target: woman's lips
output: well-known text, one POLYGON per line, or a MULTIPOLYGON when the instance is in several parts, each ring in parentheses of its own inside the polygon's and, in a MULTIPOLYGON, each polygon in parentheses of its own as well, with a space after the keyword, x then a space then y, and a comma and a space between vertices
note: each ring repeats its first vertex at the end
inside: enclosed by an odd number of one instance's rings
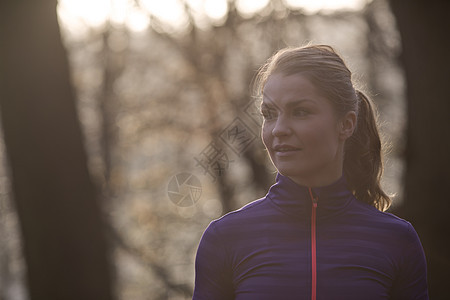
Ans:
POLYGON ((293 154, 294 154, 299 151, 301 151, 301 148, 289 145, 277 145, 273 147, 274 152, 279 156, 287 156, 293 154))

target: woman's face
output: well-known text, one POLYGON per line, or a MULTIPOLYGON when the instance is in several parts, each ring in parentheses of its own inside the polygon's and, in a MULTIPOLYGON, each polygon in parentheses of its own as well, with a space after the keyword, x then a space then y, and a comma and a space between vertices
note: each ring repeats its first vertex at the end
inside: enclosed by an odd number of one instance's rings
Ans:
POLYGON ((344 145, 346 138, 352 135, 356 120, 356 116, 354 112, 347 113, 346 117, 338 118, 329 100, 320 95, 317 89, 306 76, 301 74, 287 75, 278 73, 270 75, 264 87, 263 102, 261 108, 264 119, 262 130, 263 142, 267 149, 274 165, 280 173, 290 178, 295 182, 302 185, 311 187, 327 185, 339 179, 342 173, 344 145))

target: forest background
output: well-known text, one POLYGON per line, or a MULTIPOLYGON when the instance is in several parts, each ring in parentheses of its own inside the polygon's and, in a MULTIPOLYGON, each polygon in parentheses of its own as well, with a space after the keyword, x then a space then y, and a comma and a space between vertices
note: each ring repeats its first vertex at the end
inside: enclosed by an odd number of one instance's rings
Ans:
POLYGON ((392 212, 411 221, 421 237, 428 259, 430 292, 434 299, 446 299, 449 262, 448 227, 446 223, 450 199, 445 187, 450 183, 449 141, 448 54, 449 3, 445 1, 352 1, 341 7, 311 6, 318 2, 272 0, 258 1, 160 1, 119 1, 92 1, 84 8, 72 1, 31 1, 3 0, 0 5, 0 99, 3 136, 0 152, 0 300, 45 299, 191 299, 193 286, 195 253, 201 234, 211 220, 264 195, 274 180, 274 172, 260 139, 258 104, 251 91, 252 79, 259 66, 275 51, 286 46, 299 46, 309 42, 331 44, 344 56, 361 88, 370 94, 378 107, 383 138, 390 150, 386 152, 383 185, 393 196, 392 212))

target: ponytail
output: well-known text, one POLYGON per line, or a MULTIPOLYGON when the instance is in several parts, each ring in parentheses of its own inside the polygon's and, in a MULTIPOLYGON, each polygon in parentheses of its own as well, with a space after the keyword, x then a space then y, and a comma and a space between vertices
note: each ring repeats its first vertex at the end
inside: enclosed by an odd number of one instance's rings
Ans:
POLYGON ((378 131, 375 112, 371 101, 360 91, 356 91, 358 102, 358 116, 356 129, 352 136, 347 140, 345 145, 344 168, 344 172, 350 188, 358 200, 374 206, 381 211, 388 209, 391 204, 391 200, 387 194, 383 191, 380 185, 380 181, 383 169, 382 162, 380 137, 378 131))

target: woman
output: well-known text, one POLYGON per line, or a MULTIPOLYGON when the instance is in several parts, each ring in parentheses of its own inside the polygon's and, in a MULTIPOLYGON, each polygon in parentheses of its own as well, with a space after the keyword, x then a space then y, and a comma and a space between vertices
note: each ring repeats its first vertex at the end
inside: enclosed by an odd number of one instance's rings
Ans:
POLYGON ((194 300, 237 299, 241 300, 290 299, 365 299, 428 299, 425 258, 418 236, 410 223, 384 211, 390 206, 390 199, 379 186, 382 171, 381 144, 371 103, 365 95, 353 87, 350 72, 343 61, 330 46, 317 45, 281 50, 268 60, 257 75, 257 90, 262 99, 261 111, 263 115, 262 140, 278 173, 276 181, 265 197, 251 203, 212 222, 203 235, 197 252, 194 300))

